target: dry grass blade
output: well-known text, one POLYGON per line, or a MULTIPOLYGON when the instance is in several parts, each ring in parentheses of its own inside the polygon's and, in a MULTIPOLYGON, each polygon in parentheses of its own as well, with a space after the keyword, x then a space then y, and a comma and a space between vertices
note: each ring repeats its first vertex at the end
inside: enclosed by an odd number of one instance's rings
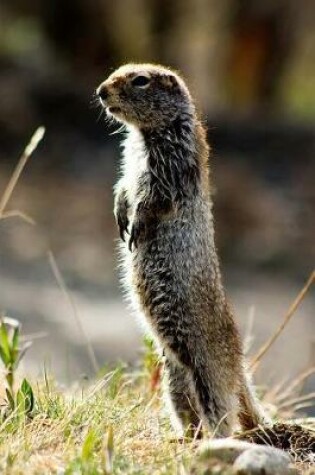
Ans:
POLYGON ((282 378, 279 382, 279 383, 272 385, 264 394, 264 398, 263 396, 264 401, 269 401, 273 403, 276 403, 281 396, 284 391, 286 391, 282 388, 287 387, 288 383, 289 385, 289 380, 288 376, 282 378))
POLYGON ((296 391, 300 389, 308 378, 315 373, 315 368, 314 366, 310 368, 309 368, 304 371, 293 380, 285 390, 278 394, 277 399, 277 403, 279 403, 289 397, 296 391))
MULTIPOLYGON (((32 136, 21 157, 10 179, 0 200, 0 219, 4 219, 4 212, 7 205, 11 197, 15 187, 24 168, 29 158, 37 147, 40 141, 43 139, 45 131, 45 127, 39 127, 32 136)), ((20 215, 26 217, 22 213, 14 211, 15 215, 20 215)), ((7 218, 10 214, 6 213, 7 218)))
POLYGON ((293 406, 297 404, 298 403, 307 401, 311 400, 315 400, 315 392, 311 392, 313 393, 310 393, 296 397, 286 401, 281 404, 277 405, 278 409, 284 409, 282 408, 293 406))
POLYGON ((264 395, 263 401, 267 403, 270 403, 278 409, 279 409, 280 405, 293 398, 294 397, 298 397, 301 393, 306 380, 315 373, 315 367, 311 367, 306 369, 297 376, 290 380, 286 377, 281 380, 278 384, 270 388, 264 395))
POLYGON ((31 217, 27 214, 21 211, 17 210, 11 210, 9 211, 4 211, 1 216, 0 214, 0 219, 12 218, 17 217, 28 223, 28 224, 35 225, 36 223, 32 217, 31 217))
MULTIPOLYGON (((303 410, 308 408, 312 408, 314 405, 314 401, 312 400, 313 401, 298 403, 293 404, 295 405, 289 406, 288 407, 290 412, 292 413, 292 411, 295 413, 297 413, 303 410)), ((286 407, 284 410, 286 411, 287 411, 286 407)), ((283 412, 283 409, 281 409, 282 410, 283 412)))
POLYGON ((82 337, 85 342, 89 359, 91 363, 93 370, 97 373, 99 369, 98 365, 93 348, 83 326, 75 304, 73 298, 68 290, 57 263, 55 258, 51 250, 48 250, 48 256, 49 262, 53 273, 60 288, 72 312, 77 325, 82 337))
POLYGON ((255 314, 255 307, 252 305, 249 309, 247 321, 247 326, 245 330, 244 343, 243 342, 244 351, 245 355, 248 355, 251 349, 252 345, 254 341, 254 331, 253 333, 255 314))
POLYGON ((315 280, 315 270, 313 270, 305 285, 296 298, 285 315, 284 319, 278 328, 274 333, 260 349, 256 355, 252 359, 250 366, 252 372, 255 372, 259 365, 263 357, 267 352, 280 335, 294 314, 296 310, 304 298, 308 290, 311 286, 315 280))
POLYGON ((47 332, 41 331, 38 332, 24 335, 21 335, 20 340, 21 341, 25 342, 27 341, 45 338, 46 337, 49 335, 47 332))
POLYGON ((308 429, 312 431, 315 431, 315 417, 304 417, 300 418, 294 418, 287 421, 288 424, 297 424, 307 428, 308 429))

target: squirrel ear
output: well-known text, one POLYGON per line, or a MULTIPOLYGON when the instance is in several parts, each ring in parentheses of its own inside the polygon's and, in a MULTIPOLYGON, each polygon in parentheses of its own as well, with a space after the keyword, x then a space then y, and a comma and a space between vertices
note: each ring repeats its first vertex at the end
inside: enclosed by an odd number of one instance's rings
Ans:
POLYGON ((176 76, 170 75, 164 75, 162 79, 163 84, 168 87, 173 87, 177 85, 177 81, 175 77, 176 76))

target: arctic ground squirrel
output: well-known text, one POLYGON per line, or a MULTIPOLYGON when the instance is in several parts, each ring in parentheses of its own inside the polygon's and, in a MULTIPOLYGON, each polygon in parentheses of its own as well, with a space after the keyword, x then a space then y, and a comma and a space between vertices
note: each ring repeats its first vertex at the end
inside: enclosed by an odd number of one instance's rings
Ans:
POLYGON ((168 68, 149 64, 127 64, 114 71, 97 89, 97 94, 108 115, 124 125, 126 134, 124 138, 120 178, 115 188, 115 205, 114 212, 120 233, 123 275, 128 293, 137 312, 142 315, 159 349, 165 358, 165 386, 173 424, 176 431, 199 430, 201 425, 222 437, 231 435, 238 420, 242 429, 251 429, 268 420, 255 396, 246 368, 240 336, 233 314, 227 301, 221 275, 215 243, 209 170, 211 163, 205 129, 198 117, 193 99, 182 77, 168 68))

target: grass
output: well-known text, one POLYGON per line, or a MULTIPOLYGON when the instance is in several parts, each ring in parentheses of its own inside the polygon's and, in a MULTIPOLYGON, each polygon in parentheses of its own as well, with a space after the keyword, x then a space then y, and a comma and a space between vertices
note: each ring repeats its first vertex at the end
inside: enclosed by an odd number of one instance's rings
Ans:
MULTIPOLYGON (((156 380, 156 363, 148 349, 144 360, 133 370, 121 366, 107 372, 93 384, 77 386, 70 389, 63 389, 45 375, 44 379, 33 386, 35 402, 33 411, 23 418, 19 417, 16 409, 10 415, 2 419, 0 427, 0 472, 6 474, 36 474, 55 473, 68 475, 125 474, 190 474, 193 465, 196 470, 195 454, 199 442, 176 440, 163 406, 160 387, 156 380)), ((315 421, 309 420, 307 424, 315 429, 315 421)), ((205 473, 201 468, 193 473, 205 473)), ((290 413, 294 415, 294 407, 290 413)))
POLYGON ((31 474, 54 473, 77 474, 166 474, 185 473, 184 467, 188 468, 193 452, 191 443, 180 443, 175 440, 166 415, 162 409, 162 403, 158 388, 152 389, 151 376, 145 367, 140 368, 132 373, 118 366, 115 370, 106 373, 98 382, 87 387, 74 388, 70 390, 62 390, 52 381, 47 379, 38 385, 34 391, 36 403, 32 416, 21 419, 14 410, 10 416, 4 419, 0 427, 0 472, 14 474, 31 474))
MULTIPOLYGON (((163 404, 160 385, 161 365, 156 359, 151 341, 145 341, 146 352, 137 368, 130 369, 122 366, 106 371, 95 382, 78 384, 71 388, 62 388, 49 376, 45 373, 42 381, 30 382, 26 380, 17 381, 16 369, 29 344, 22 341, 19 324, 15 320, 4 317, 0 323, 0 356, 4 369, 4 377, 0 387, 1 404, 0 419, 0 474, 59 474, 72 475, 148 474, 152 475, 173 474, 229 474, 231 469, 214 460, 207 464, 195 457, 199 442, 190 440, 176 440, 163 404)), ((305 380, 315 372, 315 368, 308 368, 292 381, 283 381, 273 388, 260 391, 263 403, 274 418, 288 419, 296 416, 297 411, 309 406, 315 394, 301 394, 305 380)), ((34 220, 20 210, 7 210, 7 206, 20 176, 29 158, 43 137, 44 129, 38 128, 24 152, 0 200, 0 219, 18 217, 34 225, 34 220)), ((94 371, 100 375, 92 348, 84 332, 79 315, 62 277, 53 254, 49 251, 49 260, 53 272, 73 312, 94 371)), ((264 355, 284 329, 315 279, 314 271, 285 316, 281 325, 251 361, 254 372, 264 355)), ((315 430, 315 420, 302 419, 297 421, 315 430)))
MULTIPOLYGON (((161 364, 155 354, 152 341, 145 340, 145 353, 137 367, 132 369, 121 365, 112 370, 104 370, 94 383, 81 383, 67 389, 59 387, 57 383, 45 373, 42 381, 31 384, 25 379, 20 384, 16 373, 17 367, 27 348, 16 321, 5 317, 0 324, 0 353, 5 375, 0 392, 3 396, 2 407, 0 414, 0 474, 63 474, 68 475, 153 474, 228 474, 231 468, 222 462, 197 457, 196 452, 200 442, 189 439, 177 440, 170 425, 168 415, 165 411, 161 391, 161 364)), ((286 381, 271 390, 262 390, 260 395, 265 406, 274 418, 288 419, 311 400, 315 395, 301 395, 301 390, 306 379, 315 372, 315 368, 310 368, 292 381, 286 381)), ((297 422, 315 430, 315 420, 302 419, 297 422)), ((205 438, 212 437, 209 432, 205 438)))

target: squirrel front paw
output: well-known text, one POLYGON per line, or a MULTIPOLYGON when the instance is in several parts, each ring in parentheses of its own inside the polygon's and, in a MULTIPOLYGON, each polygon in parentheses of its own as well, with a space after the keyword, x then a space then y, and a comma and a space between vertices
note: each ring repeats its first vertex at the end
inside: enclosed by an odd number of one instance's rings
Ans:
POLYGON ((125 233, 129 234, 128 227, 129 223, 128 214, 128 210, 129 208, 127 199, 124 193, 122 193, 118 198, 116 203, 115 206, 114 213, 117 225, 118 225, 120 237, 124 242, 125 240, 125 233))

